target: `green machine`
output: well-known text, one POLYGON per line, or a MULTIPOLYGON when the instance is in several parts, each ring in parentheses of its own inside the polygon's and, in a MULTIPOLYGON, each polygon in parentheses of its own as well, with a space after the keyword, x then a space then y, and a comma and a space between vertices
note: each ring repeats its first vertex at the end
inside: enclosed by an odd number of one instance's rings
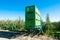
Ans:
POLYGON ((40 15, 40 13, 36 6, 27 6, 25 10, 25 27, 27 30, 31 31, 40 30, 38 31, 42 32, 42 21, 40 15))

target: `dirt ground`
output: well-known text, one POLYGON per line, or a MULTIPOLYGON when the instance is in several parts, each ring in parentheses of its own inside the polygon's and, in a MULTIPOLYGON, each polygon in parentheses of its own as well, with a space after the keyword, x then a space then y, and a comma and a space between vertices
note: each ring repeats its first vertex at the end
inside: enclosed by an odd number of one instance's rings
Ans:
POLYGON ((40 36, 42 35, 39 36, 35 35, 34 37, 28 36, 20 36, 16 38, 12 39, 14 38, 10 39, 4 38, 0 38, 0 40, 57 40, 46 36, 40 36))

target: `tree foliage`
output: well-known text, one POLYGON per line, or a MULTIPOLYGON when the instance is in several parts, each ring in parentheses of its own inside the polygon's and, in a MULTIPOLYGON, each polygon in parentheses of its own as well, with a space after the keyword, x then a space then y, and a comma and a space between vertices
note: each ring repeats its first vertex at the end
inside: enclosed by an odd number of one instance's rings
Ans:
POLYGON ((57 34, 55 33, 60 33, 60 21, 58 22, 50 22, 49 14, 47 14, 46 18, 46 22, 44 22, 44 33, 50 36, 51 36, 55 37, 53 36, 57 34))
POLYGON ((51 34, 54 30, 55 29, 54 25, 50 22, 49 14, 48 13, 46 17, 45 28, 45 33, 49 35, 51 35, 51 34))
POLYGON ((19 17, 19 19, 15 20, 4 20, 0 21, 0 29, 5 30, 24 30, 25 25, 24 27, 25 24, 23 20, 19 17))

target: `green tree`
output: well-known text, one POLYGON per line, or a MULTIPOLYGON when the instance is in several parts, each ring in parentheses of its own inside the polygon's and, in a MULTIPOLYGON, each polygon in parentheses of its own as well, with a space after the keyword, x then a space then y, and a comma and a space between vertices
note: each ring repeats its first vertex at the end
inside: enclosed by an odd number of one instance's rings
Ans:
POLYGON ((51 25, 50 26, 51 22, 50 24, 49 14, 47 14, 46 18, 46 22, 45 26, 46 30, 46 33, 49 34, 50 27, 51 25))
POLYGON ((46 34, 51 35, 54 29, 54 26, 55 25, 51 24, 49 16, 49 14, 47 14, 46 18, 46 22, 45 26, 46 34))

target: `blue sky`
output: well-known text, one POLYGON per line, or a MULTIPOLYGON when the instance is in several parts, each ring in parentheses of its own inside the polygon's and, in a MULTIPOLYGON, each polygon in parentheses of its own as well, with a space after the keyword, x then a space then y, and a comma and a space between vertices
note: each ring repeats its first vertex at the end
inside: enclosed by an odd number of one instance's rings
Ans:
POLYGON ((56 21, 60 21, 60 0, 0 0, 0 20, 7 20, 8 19, 13 20, 18 19, 19 15, 22 19, 25 19, 25 8, 26 6, 35 5, 37 6, 40 12, 40 16, 41 16, 43 21, 47 20, 46 19, 46 14, 49 13, 50 19, 52 22, 56 21))

